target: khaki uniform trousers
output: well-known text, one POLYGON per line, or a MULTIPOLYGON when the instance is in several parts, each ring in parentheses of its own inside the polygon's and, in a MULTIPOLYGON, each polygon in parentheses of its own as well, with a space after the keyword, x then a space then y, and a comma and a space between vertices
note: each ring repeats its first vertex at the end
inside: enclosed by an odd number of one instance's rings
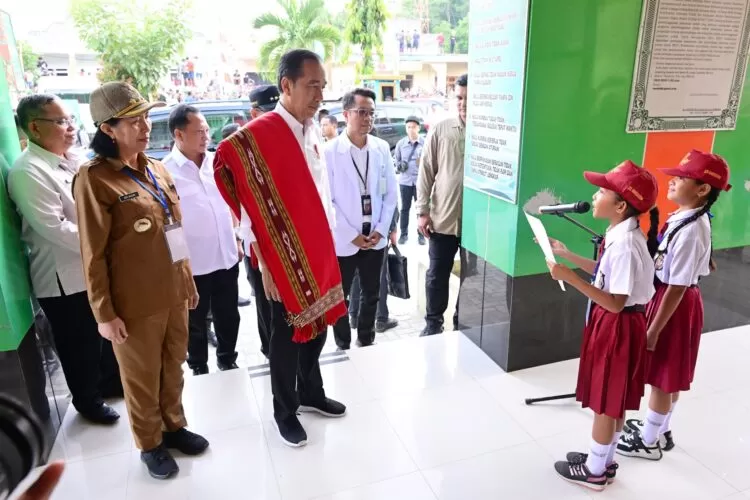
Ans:
POLYGON ((112 344, 119 364, 126 405, 134 438, 138 448, 145 451, 159 446, 162 441, 162 431, 175 431, 187 426, 182 403, 183 379, 183 364, 186 360, 188 339, 188 308, 186 303, 142 318, 123 319, 128 335, 126 342, 120 345, 112 344))

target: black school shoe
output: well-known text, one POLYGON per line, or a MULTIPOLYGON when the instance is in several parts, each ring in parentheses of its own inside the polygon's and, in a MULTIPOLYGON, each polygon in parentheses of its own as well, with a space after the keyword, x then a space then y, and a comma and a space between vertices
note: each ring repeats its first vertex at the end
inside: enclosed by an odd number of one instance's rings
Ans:
POLYGON ((299 410, 301 412, 315 412, 327 417, 335 418, 342 417, 346 414, 346 406, 339 402, 326 397, 325 399, 319 402, 307 402, 300 405, 299 410))
MULTIPOLYGON (((588 453, 573 452, 569 452, 566 456, 566 460, 571 463, 580 463, 585 464, 588 457, 588 453)), ((619 468, 619 464, 617 462, 613 462, 607 466, 605 471, 605 475, 607 479, 607 484, 612 484, 616 477, 617 469, 619 468)))
POLYGON ((193 456, 203 453, 208 448, 209 443, 206 439, 199 435, 189 431, 185 427, 176 431, 170 432, 163 432, 163 445, 167 448, 176 449, 186 455, 193 456))
POLYGON ((629 434, 623 434, 618 442, 616 452, 621 455, 630 457, 641 458, 653 461, 657 461, 662 459, 663 455, 658 439, 652 447, 643 442, 641 433, 633 433, 629 434))
POLYGON ((607 479, 606 474, 596 476, 591 473, 584 463, 564 461, 558 461, 554 466, 556 471, 562 479, 571 483, 580 485, 595 491, 603 491, 607 484, 607 479))
MULTIPOLYGON (((626 420, 623 432, 627 434, 631 434, 635 432, 642 434, 644 425, 643 420, 635 419, 636 418, 626 420)), ((671 430, 664 433, 659 436, 659 441, 662 451, 671 451, 675 446, 671 430)))
POLYGON ((288 446, 296 448, 301 447, 307 444, 307 434, 299 421, 296 414, 293 414, 286 418, 287 419, 280 420, 274 417, 274 422, 281 438, 282 442, 288 446))
POLYGON ((120 418, 119 413, 105 403, 100 404, 102 405, 87 410, 79 411, 79 414, 88 421, 96 424, 105 425, 114 425, 120 418))
POLYGON ((146 465, 149 475, 156 479, 164 480, 176 475, 179 471, 179 467, 173 458, 162 442, 162 444, 153 449, 141 452, 141 461, 146 465))

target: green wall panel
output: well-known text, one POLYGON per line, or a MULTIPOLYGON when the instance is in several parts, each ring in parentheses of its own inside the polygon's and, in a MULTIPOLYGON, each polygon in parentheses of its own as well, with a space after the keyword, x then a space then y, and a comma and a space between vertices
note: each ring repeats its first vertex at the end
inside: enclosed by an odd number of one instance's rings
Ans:
POLYGON ((489 227, 488 210, 489 206, 488 202, 489 196, 483 193, 470 189, 465 189, 463 199, 462 224, 462 245, 481 258, 486 259, 487 239, 489 227))

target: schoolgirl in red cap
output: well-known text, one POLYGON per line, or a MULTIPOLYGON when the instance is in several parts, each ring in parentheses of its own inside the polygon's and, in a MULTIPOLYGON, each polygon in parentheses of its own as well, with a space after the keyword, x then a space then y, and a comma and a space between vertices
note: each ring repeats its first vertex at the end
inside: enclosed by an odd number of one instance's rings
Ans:
POLYGON ((678 205, 677 211, 671 214, 659 235, 659 245, 654 257, 656 273, 656 294, 647 308, 648 330, 648 350, 652 352, 646 382, 653 387, 645 420, 629 420, 617 448, 618 454, 654 460, 662 459, 662 451, 674 448, 670 425, 673 412, 681 391, 688 391, 693 380, 703 325, 703 305, 698 282, 701 277, 708 275, 712 266, 711 217, 710 210, 721 192, 731 190, 729 167, 721 156, 694 150, 687 154, 677 167, 661 170, 671 176, 667 198, 678 205))
MULTIPOLYGON (((617 465, 613 460, 620 431, 623 427, 626 410, 638 410, 644 391, 646 370, 646 306, 654 293, 653 279, 654 267, 645 236, 639 227, 639 216, 654 208, 658 190, 656 181, 650 173, 630 161, 626 161, 606 174, 584 172, 584 178, 599 189, 593 197, 593 216, 610 222, 597 262, 572 253, 560 242, 551 240, 555 253, 593 275, 593 282, 585 281, 569 268, 561 264, 548 263, 553 279, 567 282, 590 299, 591 305, 583 337, 576 395, 583 407, 591 408, 595 414, 589 453, 569 452, 566 460, 555 463, 555 469, 564 480, 601 491, 614 478, 617 465)), ((652 221, 651 235, 655 238, 658 215, 652 221)))

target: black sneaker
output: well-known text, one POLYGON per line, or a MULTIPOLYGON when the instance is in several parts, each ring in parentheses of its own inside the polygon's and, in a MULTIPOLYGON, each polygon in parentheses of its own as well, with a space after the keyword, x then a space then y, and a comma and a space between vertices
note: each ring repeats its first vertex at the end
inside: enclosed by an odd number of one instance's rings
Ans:
POLYGON ((432 328, 428 327, 425 327, 422 331, 419 336, 422 337, 435 335, 443 333, 445 327, 441 326, 437 329, 432 328))
POLYGON ((295 414, 294 414, 281 421, 275 418, 274 421, 282 441, 287 445, 291 447, 301 447, 307 444, 307 434, 295 414))
POLYGON ((402 234, 399 239, 398 242, 399 245, 401 245, 405 244, 408 240, 408 236, 404 234, 402 234))
POLYGON ((386 331, 394 328, 398 326, 398 321, 394 319, 389 318, 384 321, 380 320, 376 321, 375 326, 375 331, 378 333, 382 333, 386 331))
MULTIPOLYGON (((623 430, 624 433, 629 434, 636 432, 642 434, 644 425, 643 421, 635 418, 626 420, 623 430)), ((660 435, 659 441, 662 451, 671 451, 675 446, 671 430, 660 435)))
POLYGON ((147 467, 149 475, 154 478, 162 480, 167 479, 179 472, 179 468, 174 459, 163 444, 162 444, 151 450, 141 452, 141 460, 147 467))
POLYGON ((329 398, 325 398, 322 402, 309 402, 305 404, 301 404, 298 411, 305 412, 316 412, 325 416, 334 418, 343 417, 346 413, 346 406, 343 404, 329 398))
POLYGON ((418 244, 423 246, 426 243, 424 235, 420 234, 418 236, 418 244))
MULTIPOLYGON (((569 452, 566 456, 566 460, 571 463, 578 463, 585 464, 588 457, 588 453, 573 452, 569 452)), ((613 462, 607 466, 605 471, 605 475, 607 479, 607 484, 612 484, 616 477, 617 469, 619 468, 619 464, 617 462, 613 462)))
POLYGON ((192 367, 192 371, 194 376, 208 374, 209 372, 207 365, 200 365, 202 366, 198 366, 192 367))
POLYGON ((239 368, 236 362, 229 363, 229 364, 217 362, 217 367, 218 367, 220 371, 225 371, 237 369, 239 368))
POLYGON ((649 446, 643 442, 641 433, 635 432, 628 434, 622 434, 616 448, 617 453, 623 456, 641 458, 654 461, 661 460, 663 456, 659 440, 653 445, 649 446))
POLYGON ((90 422, 103 425, 113 425, 118 421, 120 417, 119 413, 105 403, 91 409, 78 412, 82 417, 90 422))
POLYGON ((608 480, 605 473, 598 476, 592 475, 584 463, 564 461, 558 461, 554 466, 557 473, 566 481, 583 486, 596 491, 602 491, 606 486, 608 480))
POLYGON ((176 431, 170 432, 163 432, 163 445, 167 448, 176 449, 186 455, 193 456, 203 453, 208 448, 209 443, 206 439, 199 435, 189 431, 185 427, 176 431))

